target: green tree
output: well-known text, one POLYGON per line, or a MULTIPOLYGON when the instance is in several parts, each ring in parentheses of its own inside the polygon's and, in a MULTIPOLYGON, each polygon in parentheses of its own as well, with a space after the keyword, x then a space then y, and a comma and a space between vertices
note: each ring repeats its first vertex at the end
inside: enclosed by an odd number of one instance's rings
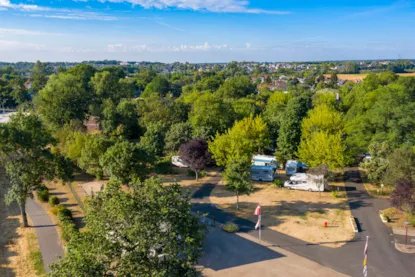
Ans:
POLYGON ((168 152, 176 152, 182 144, 188 141, 192 138, 192 134, 193 130, 191 124, 187 122, 183 122, 181 123, 173 124, 170 128, 166 134, 165 141, 165 150, 168 152))
POLYGON ((258 103, 253 99, 242 98, 238 99, 234 99, 230 102, 233 108, 235 115, 236 120, 240 120, 251 115, 256 115, 260 113, 260 107, 258 103))
POLYGON ((208 138, 212 136, 218 132, 222 133, 233 124, 234 116, 232 106, 228 103, 223 102, 223 100, 216 96, 211 94, 206 93, 199 97, 194 103, 192 107, 191 111, 189 115, 189 119, 193 127, 195 136, 204 138, 208 138))
POLYGON ((124 192, 118 183, 110 182, 105 190, 89 201, 89 206, 86 217, 86 232, 82 232, 69 242, 65 257, 57 263, 52 266, 50 276, 55 277, 78 276, 102 276, 179 277, 183 276, 192 277, 198 276, 198 272, 194 267, 202 253, 201 249, 204 238, 204 229, 197 218, 191 212, 190 194, 183 194, 179 185, 173 184, 165 187, 160 179, 148 179, 144 184, 135 182, 131 186, 131 192, 124 192), (160 257, 165 257, 164 262, 160 257))
POLYGON ((217 134, 214 140, 209 143, 209 149, 217 165, 222 166, 227 166, 228 163, 233 160, 245 160, 246 162, 250 162, 252 155, 256 152, 260 152, 270 145, 270 141, 268 128, 260 116, 255 117, 251 116, 236 122, 234 126, 224 134, 217 134))
POLYGON ((391 151, 389 144, 385 142, 380 143, 378 142, 373 142, 369 147, 369 152, 371 156, 371 160, 365 160, 359 165, 366 170, 368 178, 370 181, 378 183, 382 180, 388 167, 389 162, 387 157, 390 155, 391 151))
POLYGON ((255 92, 255 86, 247 76, 242 76, 238 77, 230 78, 229 79, 225 81, 218 91, 217 94, 225 98, 240 98, 245 97, 255 92))
POLYGON ((109 147, 113 144, 111 140, 102 135, 88 135, 84 144, 82 150, 80 157, 78 159, 78 164, 80 168, 84 170, 89 174, 96 176, 96 178, 101 179, 104 175, 104 170, 102 166, 99 161, 100 161, 100 157, 104 155, 109 147))
POLYGON ((343 132, 344 126, 342 115, 341 113, 333 109, 328 106, 323 104, 316 107, 308 112, 308 117, 303 120, 302 125, 302 139, 306 139, 313 133, 317 131, 322 131, 326 132, 330 134, 335 134, 339 132, 343 132))
POLYGON ((307 139, 302 140, 298 149, 298 156, 301 161, 305 162, 308 166, 313 167, 317 167, 321 165, 327 165, 331 170, 344 167, 348 161, 346 154, 346 146, 342 140, 341 133, 332 134, 323 131, 319 131, 315 132, 307 139))
POLYGON ((223 83, 224 82, 223 77, 219 75, 215 75, 215 76, 204 77, 195 84, 195 89, 198 91, 207 91, 212 93, 219 89, 219 88, 223 83))
POLYGON ((8 205, 16 201, 19 205, 24 227, 28 227, 26 211, 26 201, 27 197, 32 197, 32 193, 41 185, 44 180, 51 180, 57 177, 65 180, 69 180, 72 174, 71 168, 64 158, 60 156, 53 155, 48 151, 47 147, 56 142, 51 135, 42 124, 41 120, 36 115, 30 115, 26 116, 21 113, 19 113, 12 117, 10 123, 0 125, 0 153, 6 169, 6 174, 9 180, 10 184, 7 189, 6 202, 8 205))
POLYGON ((98 72, 92 77, 91 82, 94 91, 98 99, 102 101, 104 99, 110 99, 117 105, 121 99, 129 99, 133 97, 134 93, 134 88, 132 83, 127 81, 124 79, 120 79, 116 72, 113 73, 108 71, 101 71, 103 72, 98 72))
POLYGON ((414 149, 406 146, 399 148, 394 150, 392 154, 388 158, 389 162, 385 173, 383 176, 383 184, 390 186, 394 185, 399 181, 397 180, 403 179, 415 181, 415 154, 414 149))
POLYGON ((146 152, 142 146, 138 144, 120 140, 118 141, 105 152, 105 154, 100 157, 99 162, 106 173, 114 179, 119 181, 127 185, 136 178, 143 179, 148 175, 148 169, 147 165, 152 162, 151 156, 146 152))
POLYGON ((67 70, 66 73, 74 76, 79 79, 82 85, 82 86, 86 91, 91 92, 91 82, 90 84, 91 79, 95 74, 97 70, 92 66, 87 64, 79 64, 67 70))
POLYGON ((163 125, 160 123, 154 123, 147 126, 147 130, 141 138, 140 143, 145 150, 149 153, 154 156, 159 157, 163 155, 164 145, 165 130, 163 125))
POLYGON ((31 79, 32 87, 33 91, 37 92, 43 89, 45 86, 47 82, 47 77, 45 67, 40 61, 37 61, 34 66, 34 67, 31 72, 30 79, 31 79))
POLYGON ((46 86, 36 96, 34 100, 35 106, 38 112, 50 123, 55 127, 59 127, 73 120, 78 120, 83 121, 87 115, 89 105, 91 101, 91 96, 82 85, 77 77, 69 74, 61 74, 59 75, 55 75, 50 78, 46 86))
POLYGON ((150 69, 140 69, 139 72, 136 73, 134 77, 137 87, 139 91, 143 92, 148 84, 157 76, 157 73, 154 71, 150 69))
POLYGON ((249 195, 253 191, 253 187, 250 178, 249 163, 244 159, 240 160, 238 159, 229 161, 227 165, 224 173, 224 177, 226 181, 225 187, 226 189, 235 193, 237 201, 236 202, 237 209, 239 210, 239 196, 244 194, 249 195))
POLYGON ((166 96, 167 94, 170 90, 170 85, 168 81, 165 77, 159 75, 153 79, 146 87, 142 95, 142 97, 148 97, 152 95, 158 95, 162 97, 166 96))
POLYGON ((276 154, 279 161, 283 164, 288 160, 294 158, 299 144, 301 139, 301 123, 303 119, 306 115, 311 105, 311 100, 309 96, 304 95, 289 100, 286 107, 281 117, 280 126, 277 143, 277 150, 276 154))

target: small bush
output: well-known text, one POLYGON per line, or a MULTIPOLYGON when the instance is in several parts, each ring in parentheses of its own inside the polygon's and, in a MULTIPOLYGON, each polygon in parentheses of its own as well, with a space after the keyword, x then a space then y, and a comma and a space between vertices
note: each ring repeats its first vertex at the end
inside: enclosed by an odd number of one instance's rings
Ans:
POLYGON ((60 203, 59 199, 55 196, 53 196, 49 198, 49 204, 53 207, 59 204, 60 203))
POLYGON ((157 174, 173 174, 174 172, 172 165, 169 159, 168 161, 164 161, 160 162, 156 165, 155 170, 157 174))
POLYGON ((335 198, 339 197, 338 196, 338 194, 337 190, 333 190, 332 192, 332 196, 335 198))
POLYGON ((222 226, 222 228, 223 230, 229 233, 234 233, 238 231, 239 231, 239 226, 237 224, 233 223, 227 223, 222 226))
POLYGON ((283 186, 282 182, 279 180, 274 180, 274 185, 278 188, 282 188, 283 186))
POLYGON ((78 231, 74 223, 69 219, 64 219, 61 223, 62 232, 61 233, 62 239, 66 241, 69 241, 78 231))
POLYGON ((72 212, 68 209, 66 207, 60 206, 63 207, 59 209, 57 213, 57 217, 62 221, 66 220, 70 219, 68 220, 72 219, 72 212))
POLYGON ((47 202, 49 199, 49 191, 47 190, 42 190, 37 193, 37 197, 40 201, 45 202, 47 202))
POLYGON ((415 226, 415 214, 410 221, 410 223, 414 228, 415 226))
POLYGON ((63 207, 63 206, 59 204, 54 206, 53 206, 51 210, 51 211, 54 215, 58 215, 57 214, 63 207))
POLYGON ((48 187, 46 187, 46 186, 42 184, 43 185, 41 185, 36 189, 37 193, 40 193, 42 191, 49 191, 48 187))

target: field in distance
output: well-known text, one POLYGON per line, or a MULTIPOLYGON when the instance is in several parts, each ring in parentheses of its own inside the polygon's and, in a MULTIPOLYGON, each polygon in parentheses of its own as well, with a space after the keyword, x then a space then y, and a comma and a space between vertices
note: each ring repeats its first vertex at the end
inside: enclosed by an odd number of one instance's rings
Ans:
MULTIPOLYGON (((337 74, 339 80, 344 80, 356 82, 364 79, 368 74, 337 74)), ((397 75, 405 77, 415 77, 415 73, 398 73, 397 75)), ((326 74, 323 76, 329 77, 332 75, 330 74, 326 74)))

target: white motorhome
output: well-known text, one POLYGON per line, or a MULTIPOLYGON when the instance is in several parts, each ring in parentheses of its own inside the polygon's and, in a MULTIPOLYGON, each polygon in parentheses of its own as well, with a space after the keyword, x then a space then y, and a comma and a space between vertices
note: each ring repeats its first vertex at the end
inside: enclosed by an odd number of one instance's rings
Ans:
POLYGON ((250 167, 251 175, 251 179, 257 181, 266 181, 270 182, 274 181, 275 177, 275 167, 273 166, 260 166, 254 165, 250 167))
POLYGON ((319 176, 302 173, 298 173, 293 175, 290 179, 284 183, 284 187, 289 188, 287 189, 302 190, 313 192, 318 191, 323 191, 328 189, 328 184, 323 175, 317 175, 319 176))
POLYGON ((180 157, 181 156, 173 156, 171 159, 172 164, 175 166, 182 168, 188 168, 189 166, 182 161, 180 157))
POLYGON ((278 162, 277 162, 275 157, 274 156, 262 155, 254 155, 251 162, 253 166, 272 166, 275 168, 279 167, 278 166, 278 162))

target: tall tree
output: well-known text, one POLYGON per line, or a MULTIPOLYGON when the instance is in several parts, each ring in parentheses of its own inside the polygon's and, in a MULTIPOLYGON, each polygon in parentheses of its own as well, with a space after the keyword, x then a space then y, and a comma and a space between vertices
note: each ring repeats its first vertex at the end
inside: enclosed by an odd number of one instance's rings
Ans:
POLYGON ((32 89, 36 92, 37 92, 44 88, 47 82, 47 77, 45 67, 40 61, 37 61, 34 66, 34 67, 31 72, 31 76, 30 76, 32 84, 32 89))
POLYGON ((149 153, 154 156, 159 157, 163 155, 164 146, 165 130, 164 126, 162 124, 158 123, 154 123, 152 124, 147 126, 147 129, 143 136, 141 137, 140 142, 141 146, 149 153))
POLYGON ((199 171, 203 170, 210 161, 210 155, 208 151, 208 145, 206 141, 199 139, 193 139, 181 145, 179 149, 180 156, 184 163, 188 165, 190 169, 194 171, 196 176, 196 180, 198 180, 198 175, 199 171))
POLYGON ((229 161, 227 165, 225 170, 224 177, 227 182, 225 185, 226 189, 235 193, 237 201, 236 202, 237 209, 239 210, 239 196, 245 194, 249 195, 253 191, 253 187, 250 178, 251 174, 249 170, 249 163, 245 159, 239 160, 233 160, 229 161))
POLYGON ((400 179, 394 184, 396 189, 392 192, 391 197, 391 201, 392 205, 406 212, 411 214, 415 213, 415 184, 413 180, 407 179, 400 179))
POLYGON ((204 237, 204 229, 197 218, 191 212, 190 194, 183 194, 178 184, 165 186, 160 179, 147 179, 144 184, 135 182, 131 185, 131 191, 127 192, 123 191, 117 183, 110 182, 105 190, 99 193, 96 198, 90 200, 86 218, 86 232, 82 232, 68 243, 66 257, 52 266, 51 277, 84 276, 100 277, 105 276, 180 277, 182 276, 195 277, 199 275, 194 267, 202 253, 201 249, 204 237))
POLYGON ((295 157, 296 152, 301 139, 301 123, 303 119, 306 115, 311 105, 311 101, 310 96, 304 95, 289 100, 283 114, 281 118, 277 144, 277 150, 276 154, 279 161, 283 164, 285 164, 285 161, 295 157))
POLYGON ((9 123, 0 125, 0 153, 6 168, 6 174, 11 182, 5 198, 8 205, 16 201, 19 205, 24 227, 28 227, 26 211, 26 201, 27 197, 32 197, 32 193, 41 185, 44 180, 51 180, 57 177, 61 178, 65 180, 69 180, 72 174, 72 169, 63 157, 53 155, 48 151, 47 147, 56 142, 51 135, 42 124, 41 120, 36 115, 30 115, 26 116, 21 113, 14 115, 9 123))
POLYGON ((170 90, 170 85, 168 81, 165 77, 158 75, 160 76, 155 77, 146 87, 142 95, 142 97, 148 97, 152 95, 158 95, 164 97, 170 90))
POLYGON ((168 152, 173 152, 178 151, 179 147, 184 143, 188 141, 192 138, 192 132, 193 130, 191 124, 187 122, 185 122, 181 123, 173 124, 170 128, 166 134, 165 141, 165 150, 168 152))
POLYGON ((389 144, 386 142, 379 143, 375 142, 369 145, 369 153, 372 159, 363 161, 360 166, 366 170, 367 174, 369 180, 373 182, 378 183, 382 180, 385 174, 389 164, 388 157, 391 151, 389 144))
POLYGON ((255 92, 255 86, 247 76, 241 76, 239 77, 229 78, 229 79, 225 81, 218 91, 217 93, 221 96, 227 98, 240 98, 245 97, 255 92))
POLYGON ((148 173, 148 169, 147 165, 152 162, 151 156, 145 151, 141 145, 126 141, 119 140, 105 152, 105 154, 100 157, 100 164, 106 173, 114 179, 119 181, 126 185, 130 184, 135 179, 144 180, 148 173))
POLYGON ((399 148, 394 150, 392 154, 388 158, 388 163, 385 174, 383 176, 383 181, 385 185, 394 186, 399 179, 407 179, 415 181, 415 152, 413 148, 406 146, 399 148))
POLYGON ((91 102, 91 96, 80 83, 78 78, 70 74, 66 73, 52 76, 43 90, 40 91, 36 96, 34 100, 37 111, 47 119, 47 121, 56 127, 59 127, 73 120, 78 120, 82 121, 86 118, 89 106, 91 102))

